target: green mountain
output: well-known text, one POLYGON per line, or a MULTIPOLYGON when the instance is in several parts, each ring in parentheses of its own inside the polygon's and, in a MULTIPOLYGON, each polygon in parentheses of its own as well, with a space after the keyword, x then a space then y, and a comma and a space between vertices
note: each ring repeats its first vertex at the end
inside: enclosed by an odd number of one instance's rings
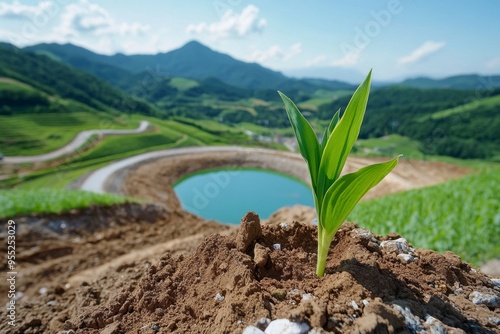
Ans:
POLYGON ((28 50, 51 55, 55 58, 82 70, 89 72, 118 87, 128 89, 138 82, 127 78, 126 74, 130 73, 144 77, 150 75, 163 78, 168 77, 181 77, 199 80, 214 78, 232 86, 253 90, 271 89, 276 90, 302 90, 310 93, 318 88, 354 90, 356 86, 338 81, 320 80, 301 80, 288 78, 281 73, 266 68, 256 63, 249 63, 237 60, 228 55, 215 51, 196 41, 192 41, 177 49, 169 52, 152 55, 131 55, 117 54, 112 56, 100 55, 80 47, 69 44, 40 44, 24 48, 28 50))
POLYGON ((496 87, 500 87, 500 75, 483 76, 475 74, 471 74, 467 75, 461 75, 453 76, 441 79, 433 79, 425 77, 419 77, 405 80, 400 84, 407 87, 426 89, 440 88, 459 89, 471 89, 488 90, 496 87))
POLYGON ((0 77, 12 79, 27 84, 38 91, 37 95, 50 97, 57 96, 65 99, 69 99, 98 110, 118 110, 124 112, 135 112, 147 114, 152 114, 154 109, 148 104, 136 99, 104 82, 93 75, 80 71, 50 57, 22 50, 4 43, 0 48, 0 77))

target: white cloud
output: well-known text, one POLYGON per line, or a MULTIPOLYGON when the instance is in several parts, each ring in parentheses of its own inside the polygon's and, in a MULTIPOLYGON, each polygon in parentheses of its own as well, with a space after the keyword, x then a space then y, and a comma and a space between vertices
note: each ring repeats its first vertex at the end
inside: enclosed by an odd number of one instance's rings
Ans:
POLYGON ((243 37, 251 33, 261 32, 267 24, 266 20, 258 17, 259 15, 259 8, 253 5, 248 5, 239 14, 230 9, 226 11, 218 22, 209 23, 203 22, 196 24, 189 24, 186 29, 188 33, 194 35, 207 34, 214 39, 230 37, 243 37))
POLYGON ((11 3, 4 2, 0 3, 0 17, 3 17, 17 19, 32 19, 33 16, 42 12, 47 11, 53 6, 52 1, 41 1, 36 5, 32 6, 23 4, 16 0, 11 3))
POLYGON ((340 67, 348 67, 356 65, 359 62, 361 54, 362 49, 356 49, 356 51, 354 51, 345 55, 341 58, 333 61, 331 66, 340 67))
POLYGON ((399 64, 408 64, 416 62, 429 55, 436 52, 447 44, 444 42, 426 41, 421 45, 409 54, 398 59, 399 64))
POLYGON ((312 67, 313 66, 318 65, 326 61, 327 60, 327 56, 325 55, 319 55, 315 57, 306 62, 306 66, 308 67, 312 67))
POLYGON ((90 3, 88 0, 79 0, 81 1, 67 5, 61 15, 61 24, 55 30, 63 35, 68 37, 73 36, 77 36, 83 33, 89 33, 97 35, 115 34, 122 35, 131 35, 136 36, 145 33, 150 27, 137 22, 129 23, 117 23, 111 15, 105 9, 98 5, 90 3))
POLYGON ((250 55, 249 60, 251 61, 258 62, 262 63, 268 60, 275 58, 279 59, 283 61, 287 61, 296 55, 302 52, 302 47, 301 43, 295 43, 286 50, 282 50, 284 49, 278 45, 273 45, 266 50, 256 50, 250 55))

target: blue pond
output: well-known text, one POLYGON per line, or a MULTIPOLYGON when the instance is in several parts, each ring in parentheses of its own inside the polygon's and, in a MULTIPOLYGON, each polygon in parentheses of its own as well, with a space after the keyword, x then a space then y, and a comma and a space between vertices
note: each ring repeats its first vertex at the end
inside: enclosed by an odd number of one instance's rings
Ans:
POLYGON ((207 219, 210 219, 229 224, 238 224, 247 211, 253 211, 259 214, 261 219, 266 219, 274 212, 283 207, 299 204, 313 207, 314 203, 310 188, 304 184, 292 178, 274 172, 262 170, 220 170, 195 174, 184 179, 173 187, 182 205, 183 209, 207 219))

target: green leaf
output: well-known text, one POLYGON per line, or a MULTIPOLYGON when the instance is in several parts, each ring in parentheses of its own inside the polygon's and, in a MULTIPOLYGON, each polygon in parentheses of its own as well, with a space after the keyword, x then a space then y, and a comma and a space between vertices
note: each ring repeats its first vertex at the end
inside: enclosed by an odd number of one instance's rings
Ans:
POLYGON ((354 173, 347 174, 338 179, 327 191, 322 204, 321 217, 325 229, 325 233, 329 239, 332 239, 338 228, 347 217, 354 207, 365 194, 369 190, 379 183, 385 176, 391 172, 398 162, 399 156, 394 159, 386 162, 372 165, 363 168, 354 173))
POLYGON ((307 162, 310 173, 313 189, 315 189, 317 184, 317 177, 320 161, 320 149, 317 137, 311 126, 301 113, 293 102, 284 94, 278 91, 285 105, 285 109, 297 139, 300 153, 307 162))
POLYGON ((340 116, 340 108, 334 115, 328 127, 324 130, 321 146, 321 152, 323 152, 325 147, 327 143, 327 141, 334 129, 337 124, 338 124, 340 116))
POLYGON ((366 78, 353 95, 346 109, 344 114, 328 139, 321 158, 320 167, 324 172, 327 178, 332 182, 338 179, 345 163, 346 159, 358 137, 367 104, 370 87, 371 75, 371 70, 366 78))

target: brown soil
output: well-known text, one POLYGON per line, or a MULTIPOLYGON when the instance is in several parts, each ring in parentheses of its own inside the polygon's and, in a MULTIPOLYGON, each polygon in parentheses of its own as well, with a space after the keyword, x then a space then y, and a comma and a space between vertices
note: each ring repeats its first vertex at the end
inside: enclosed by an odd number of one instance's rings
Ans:
MULTIPOLYGON (((494 306, 476 305, 471 301, 473 291, 500 298, 500 291, 489 278, 449 253, 442 255, 426 250, 415 250, 416 262, 404 263, 397 255, 380 247, 380 241, 398 238, 395 234, 383 237, 373 236, 349 223, 343 226, 331 247, 325 277, 318 279, 314 273, 316 257, 316 227, 309 224, 313 217, 310 211, 299 208, 279 211, 263 224, 261 235, 254 224, 238 234, 238 228, 207 221, 182 211, 170 185, 181 175, 206 168, 230 166, 268 167, 307 179, 302 161, 286 154, 259 158, 255 156, 221 154, 218 159, 202 154, 197 159, 178 157, 142 165, 118 176, 124 181, 123 192, 163 204, 126 204, 106 208, 94 207, 59 215, 17 217, 16 252, 17 269, 16 288, 22 295, 16 302, 16 327, 8 326, 5 306, 0 309, 0 333, 241 333, 245 327, 264 317, 274 319, 282 317, 305 321, 321 333, 370 333, 411 332, 400 310, 406 308, 422 320, 421 327, 429 332, 434 320, 449 332, 499 333, 500 309, 494 306), (281 244, 281 250, 275 250, 273 244, 281 244), (217 293, 225 299, 216 300, 217 293)), ((372 195, 424 185, 415 181, 420 173, 426 173, 428 183, 462 175, 464 170, 442 164, 415 164, 412 168, 399 171, 388 185, 379 187, 372 195)), ((7 303, 8 283, 3 278, 0 282, 0 305, 7 303)), ((6 244, 6 227, 1 226, 0 243, 6 244)), ((364 162, 359 158, 350 168, 364 162)), ((118 182, 108 186, 117 188, 118 182)))
MULTIPOLYGON (((18 226, 25 226, 18 231, 18 267, 17 288, 25 294, 17 303, 17 326, 13 331, 4 320, 0 323, 1 333, 176 333, 241 333, 246 326, 254 324, 261 318, 288 318, 307 322, 321 333, 411 333, 400 310, 406 308, 421 321, 421 329, 429 331, 433 320, 450 333, 499 333, 500 305, 476 305, 471 300, 475 291, 500 299, 500 289, 494 286, 491 279, 465 263, 452 253, 441 254, 418 248, 413 254, 415 262, 404 262, 393 249, 381 246, 381 241, 397 239, 399 235, 377 236, 352 224, 344 224, 331 246, 325 278, 316 278, 314 271, 316 256, 316 226, 289 221, 286 226, 276 222, 256 227, 257 217, 246 215, 246 228, 236 229, 214 223, 203 222, 192 215, 172 215, 159 206, 130 204, 111 208, 93 208, 63 216, 17 219, 18 226), (64 221, 64 231, 55 223, 64 221), (280 244, 281 250, 274 249, 274 244, 280 244), (224 300, 215 300, 218 293, 224 300)), ((2 299, 7 295, 7 287, 2 279, 0 289, 2 299)), ((0 315, 5 320, 6 310, 2 308, 0 315)))

